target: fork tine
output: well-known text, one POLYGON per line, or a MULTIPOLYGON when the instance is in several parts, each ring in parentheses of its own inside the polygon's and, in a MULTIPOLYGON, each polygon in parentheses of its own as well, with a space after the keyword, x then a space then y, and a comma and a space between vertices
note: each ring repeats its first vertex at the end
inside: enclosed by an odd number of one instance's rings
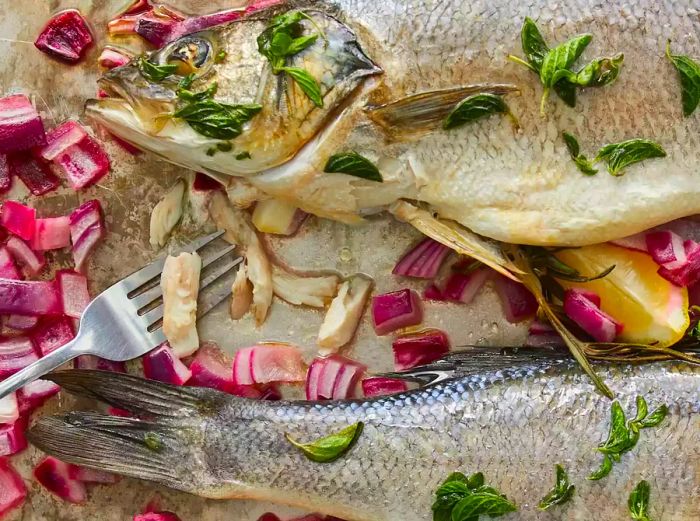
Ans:
POLYGON ((243 257, 239 257, 231 261, 230 261, 214 270, 200 281, 200 291, 207 287, 233 268, 238 265, 243 261, 243 257))
MULTIPOLYGON (((162 271, 167 255, 161 257, 125 278, 123 282, 128 291, 130 299, 133 292, 138 289, 146 283, 159 276, 162 271)), ((181 251, 195 251, 200 249, 204 246, 223 235, 226 231, 220 230, 219 231, 197 239, 185 246, 181 251)))

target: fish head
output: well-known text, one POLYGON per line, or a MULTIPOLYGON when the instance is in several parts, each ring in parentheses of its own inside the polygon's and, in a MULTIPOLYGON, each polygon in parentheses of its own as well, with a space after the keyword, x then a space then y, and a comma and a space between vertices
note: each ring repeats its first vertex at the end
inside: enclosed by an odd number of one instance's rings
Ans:
POLYGON ((291 74, 273 67, 261 50, 279 12, 240 20, 222 27, 183 36, 160 49, 104 74, 98 83, 108 97, 87 102, 86 111, 89 116, 118 136, 169 161, 192 169, 218 174, 241 176, 255 174, 288 161, 346 105, 364 79, 382 72, 361 49, 353 32, 336 18, 322 11, 307 11, 295 28, 297 36, 319 35, 311 45, 283 59, 283 67, 304 70, 316 81, 320 92, 321 103, 314 102, 291 74), (191 80, 188 91, 198 93, 214 88, 213 100, 230 107, 256 106, 255 114, 244 122, 236 135, 207 135, 175 114, 189 103, 178 94, 184 78, 191 80), (157 66, 168 66, 175 71, 163 78, 154 78, 144 66, 144 60, 157 66))

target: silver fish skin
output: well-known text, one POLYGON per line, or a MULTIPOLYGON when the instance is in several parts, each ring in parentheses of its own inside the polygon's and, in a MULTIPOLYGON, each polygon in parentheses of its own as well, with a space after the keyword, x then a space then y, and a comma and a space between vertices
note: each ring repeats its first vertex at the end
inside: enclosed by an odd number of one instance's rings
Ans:
MULTIPOLYGON (((700 8, 695 0, 610 0, 602 3, 591 0, 513 2, 509 0, 340 0, 330 3, 320 1, 302 4, 320 12, 330 12, 354 34, 363 53, 384 72, 365 67, 366 74, 343 93, 344 100, 311 110, 318 132, 297 133, 293 123, 286 133, 237 138, 253 143, 285 142, 294 156, 282 153, 238 165, 219 154, 207 159, 201 150, 189 150, 189 166, 219 176, 239 176, 269 196, 280 198, 318 215, 352 223, 368 212, 384 209, 401 198, 422 201, 443 218, 452 219, 479 234, 505 242, 542 245, 584 245, 606 241, 639 232, 680 217, 700 213, 700 185, 695 177, 700 170, 700 111, 689 117, 682 116, 679 76, 665 55, 666 40, 672 39, 673 52, 700 59, 700 8), (535 73, 506 59, 509 54, 521 56, 520 29, 527 16, 534 18, 550 48, 584 32, 594 37, 576 68, 597 57, 625 53, 624 65, 616 82, 606 87, 580 90, 575 109, 551 95, 543 118, 540 114, 541 82, 535 73), (405 135, 398 129, 386 129, 376 123, 374 108, 420 93, 463 88, 466 96, 474 84, 517 87, 521 95, 509 94, 505 97, 522 128, 515 132, 508 118, 494 117, 447 132, 440 129, 405 135), (589 158, 604 144, 636 138, 652 139, 664 147, 668 156, 631 166, 622 177, 609 176, 603 163, 597 176, 586 176, 577 170, 561 137, 564 130, 576 135, 589 158), (380 184, 340 174, 323 174, 323 167, 331 153, 354 149, 378 164, 385 181, 380 184)), ((171 131, 146 138, 135 129, 138 125, 124 116, 127 106, 108 100, 90 103, 88 113, 120 135, 173 160, 198 141, 191 136, 171 131)), ((236 98, 249 98, 258 85, 265 86, 270 73, 254 52, 245 55, 235 54, 238 68, 213 68, 228 79, 236 98)), ((223 45, 248 50, 262 23, 254 30, 243 22, 225 28, 223 45)), ((299 57, 309 69, 319 70, 318 61, 337 59, 346 64, 349 54, 329 55, 320 41, 299 57)), ((295 7, 299 4, 291 1, 276 10, 295 7)))
POLYGON ((67 371, 49 376, 70 392, 95 397, 148 418, 144 420, 111 417, 85 412, 74 412, 64 417, 42 417, 29 433, 30 440, 41 449, 68 462, 159 482, 168 486, 210 498, 251 498, 298 506, 354 521, 427 521, 432 519, 431 505, 436 488, 453 471, 484 473, 486 480, 518 505, 519 511, 503 519, 620 521, 628 518, 627 497, 642 478, 651 484, 650 514, 654 520, 696 521, 700 514, 700 369, 671 364, 604 369, 599 372, 612 385, 628 417, 634 416, 636 395, 646 397, 650 410, 667 403, 670 413, 660 426, 642 430, 638 445, 615 465, 609 476, 597 482, 585 478, 600 465, 603 456, 594 449, 605 440, 609 428, 611 401, 593 392, 588 379, 567 361, 527 364, 516 368, 488 370, 397 395, 369 400, 322 402, 259 402, 244 400, 207 389, 177 388, 129 376, 85 371, 67 371), (365 427, 355 446, 338 461, 323 464, 310 461, 285 440, 285 432, 305 443, 362 420, 365 427), (544 513, 537 509, 538 502, 554 485, 554 464, 563 464, 577 490, 570 502, 544 513), (157 443, 149 449, 143 439, 155 434, 157 443))

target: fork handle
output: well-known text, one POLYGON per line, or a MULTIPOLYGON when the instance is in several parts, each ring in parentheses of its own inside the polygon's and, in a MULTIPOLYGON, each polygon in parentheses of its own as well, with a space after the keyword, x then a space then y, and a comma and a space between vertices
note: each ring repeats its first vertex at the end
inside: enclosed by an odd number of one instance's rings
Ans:
POLYGON ((55 350, 6 379, 0 383, 0 399, 18 389, 31 382, 36 380, 83 353, 80 349, 76 349, 77 345, 75 340, 72 341, 55 350))

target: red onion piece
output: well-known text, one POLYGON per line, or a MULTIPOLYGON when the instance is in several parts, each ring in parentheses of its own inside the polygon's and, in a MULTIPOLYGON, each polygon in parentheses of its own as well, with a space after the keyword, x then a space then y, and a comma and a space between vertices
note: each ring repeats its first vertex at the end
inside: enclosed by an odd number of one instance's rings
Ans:
POLYGON ((203 15, 183 20, 178 28, 177 32, 181 35, 189 34, 201 31, 208 28, 228 23, 236 20, 242 17, 245 12, 244 10, 236 8, 203 15))
POLYGON ((9 338, 0 339, 0 380, 1 380, 15 373, 39 359, 31 340, 25 337, 13 337, 9 338))
POLYGON ((12 392, 0 399, 0 424, 13 423, 19 418, 19 407, 16 393, 12 392))
POLYGON ((69 120, 62 123, 47 133, 46 138, 47 144, 35 151, 39 156, 48 161, 52 161, 67 149, 72 146, 78 143, 88 136, 84 128, 77 122, 72 120, 69 120))
POLYGON ((0 154, 0 194, 7 192, 11 188, 13 180, 13 174, 10 169, 7 154, 0 154))
POLYGON ((108 407, 107 409, 107 413, 112 416, 120 417, 124 417, 128 418, 133 416, 130 412, 125 410, 113 407, 108 407))
POLYGON ((54 318, 43 318, 32 333, 31 338, 36 348, 43 357, 71 341, 75 336, 72 323, 66 316, 54 318))
POLYGON ((165 44, 176 39, 184 34, 179 31, 179 21, 175 19, 159 16, 155 16, 149 13, 146 13, 136 19, 134 31, 150 43, 159 48, 165 44))
POLYGON ((342 358, 343 365, 337 375, 333 388, 332 395, 332 399, 346 399, 354 397, 357 384, 367 370, 367 366, 346 358, 342 358))
POLYGON ((27 490, 23 480, 19 474, 14 469, 6 458, 0 458, 0 517, 4 516, 5 514, 18 507, 24 502, 27 494, 27 490))
POLYGON ((259 517, 257 521, 281 521, 281 520, 277 515, 268 512, 263 514, 259 517))
POLYGON ((261 389, 253 385, 239 385, 234 382, 232 371, 233 362, 213 343, 205 343, 198 350, 189 368, 192 374, 192 378, 188 381, 188 385, 212 388, 237 396, 254 399, 261 399, 270 391, 261 389))
POLYGON ((450 252, 449 248, 430 238, 425 238, 402 257, 392 271, 393 274, 417 278, 430 279, 436 276, 442 264, 447 256, 450 252))
POLYGON ((5 279, 0 279, 0 314, 45 315, 60 315, 63 311, 59 293, 54 281, 25 281, 5 279))
MULTIPOLYGON (((535 347, 539 348, 544 347, 564 347, 565 344, 562 338, 550 324, 534 320, 529 328, 529 334, 525 342, 525 346, 530 347, 535 347)), ((596 294, 591 294, 591 296, 596 294)))
POLYGON ((456 302, 461 302, 467 304, 471 302, 483 286, 489 277, 490 271, 486 268, 479 268, 467 274, 457 272, 453 272, 447 279, 442 295, 445 300, 456 302))
POLYGON ((641 233, 620 239, 609 241, 613 244, 630 250, 644 252, 648 252, 647 248, 646 239, 646 233, 641 233))
POLYGON ((191 372, 180 360, 173 352, 166 342, 142 357, 144 375, 146 378, 163 382, 175 385, 184 385, 191 377, 191 372))
POLYGON ((134 0, 131 5, 124 10, 122 14, 137 14, 144 11, 150 10, 151 8, 150 4, 148 0, 134 0))
POLYGON ((684 244, 687 261, 682 265, 675 268, 669 268, 665 266, 661 266, 658 271, 659 275, 674 284, 681 287, 686 287, 692 285, 700 280, 700 244, 688 239, 684 244))
POLYGON ((114 474, 103 471, 88 468, 72 464, 68 468, 68 475, 70 479, 86 483, 113 484, 119 481, 119 477, 114 474))
POLYGON ((333 398, 333 392, 337 378, 343 367, 344 363, 344 358, 340 356, 332 356, 325 359, 323 363, 322 369, 318 377, 317 390, 317 397, 314 399, 325 400, 329 400, 333 398))
POLYGON ((236 385, 247 386, 253 385, 254 383, 251 367, 251 360, 253 348, 249 346, 248 348, 244 348, 237 351, 234 357, 233 368, 233 380, 236 385))
POLYGON ((646 233, 646 241, 647 249, 655 262, 671 270, 681 267, 687 262, 687 258, 682 238, 677 234, 671 231, 658 231, 646 233))
POLYGON ((81 355, 73 360, 73 365, 75 369, 85 369, 107 371, 122 373, 126 373, 126 366, 124 362, 112 361, 93 355, 81 355))
POLYGON ((423 312, 421 303, 419 297, 414 291, 407 289, 397 291, 372 297, 372 313, 374 328, 377 335, 382 336, 401 328, 420 324, 423 318, 423 312))
POLYGON ((299 517, 289 520, 290 521, 328 521, 328 518, 319 514, 312 513, 314 514, 310 514, 299 517))
POLYGON ((20 331, 26 331, 31 329, 37 325, 39 318, 35 316, 19 315, 9 315, 6 321, 5 325, 9 328, 20 331))
MULTIPOLYGON (((696 282, 688 287, 689 306, 700 306, 700 283, 696 282)), ((2 270, 0 267, 0 273, 2 270)), ((0 264, 1 266, 1 261, 0 264)))
POLYGON ((27 384, 17 392, 20 414, 27 415, 45 403, 48 399, 57 394, 60 390, 60 386, 50 381, 38 379, 27 384))
POLYGON ((84 275, 68 270, 60 270, 56 275, 57 282, 61 295, 63 308, 65 315, 74 318, 79 319, 91 300, 88 288, 88 280, 84 275))
POLYGON ((8 157, 8 163, 11 173, 19 178, 33 195, 43 195, 54 190, 60 186, 60 179, 52 172, 47 164, 27 151, 10 154, 8 157))
POLYGON ((73 245, 73 254, 76 271, 85 272, 87 268, 87 259, 94 248, 101 240, 106 232, 100 222, 88 228, 79 241, 73 245))
POLYGON ((370 397, 388 395, 401 392, 405 392, 408 388, 406 382, 399 379, 380 377, 372 377, 362 380, 362 386, 363 392, 365 397, 370 397))
POLYGON ((35 233, 31 243, 32 249, 41 251, 64 248, 70 245, 70 237, 69 216, 64 216, 60 217, 36 219, 35 233))
POLYGON ((279 382, 304 382, 306 371, 299 349, 289 345, 266 345, 262 344, 240 350, 236 354, 234 359, 233 376, 234 382, 239 385, 244 385, 279 382), (245 373, 245 361, 248 362, 248 374, 245 373))
POLYGON ((420 365, 428 364, 440 358, 449 352, 450 348, 450 343, 446 333, 437 329, 427 329, 420 332, 400 337, 394 340, 392 345, 396 370, 405 370, 420 365))
POLYGON ((502 307, 507 321, 511 323, 517 323, 527 319, 535 315, 537 311, 538 307, 537 301, 530 291, 523 285, 497 273, 492 273, 496 291, 501 301, 502 307))
POLYGON ((211 177, 197 171, 193 184, 193 189, 199 191, 203 191, 218 190, 223 188, 223 185, 211 177))
POLYGON ((136 24, 138 20, 138 16, 122 16, 108 22, 107 26, 109 35, 112 36, 131 35, 136 34, 136 24))
MULTIPOLYGON (((0 457, 10 456, 21 452, 28 447, 24 433, 26 425, 24 421, 20 419, 12 423, 4 424, 0 424, 0 457)), ((0 491, 0 496, 3 494, 0 491)), ((0 505, 0 512, 2 508, 0 505)))
POLYGON ((103 214, 101 205, 98 200, 89 200, 81 205, 72 212, 69 217, 71 236, 71 240, 74 245, 78 242, 90 227, 96 224, 102 224, 103 220, 101 215, 103 214))
POLYGON ((141 514, 137 514, 133 516, 133 521, 181 521, 179 517, 173 512, 161 511, 163 512, 149 512, 141 514))
POLYGON ((36 275, 43 269, 46 264, 45 258, 42 252, 32 250, 28 244, 18 237, 14 236, 7 241, 6 246, 16 261, 17 261, 26 268, 27 272, 32 275, 36 275))
POLYGON ((322 358, 316 358, 308 369, 306 380, 306 396, 308 400, 346 399, 354 396, 356 385, 366 370, 365 365, 338 355, 322 358))
POLYGON ((78 504, 83 503, 87 500, 87 492, 85 484, 70 477, 70 465, 50 456, 40 462, 34 470, 33 474, 36 480, 50 492, 60 498, 69 502, 78 504))
POLYGON ((34 44, 38 49, 53 57, 57 58, 69 64, 73 64, 79 61, 87 48, 91 45, 93 38, 85 21, 79 11, 72 9, 58 13, 50 19, 36 40, 34 44))
POLYGON ((21 275, 8 248, 4 245, 0 245, 0 278, 10 279, 14 279, 16 280, 21 279, 21 275))
POLYGON ((9 200, 2 203, 2 207, 0 210, 0 225, 4 226, 10 232, 27 241, 31 240, 34 234, 35 230, 36 210, 13 200, 9 200))
POLYGON ((611 342, 621 333, 623 326, 608 314, 599 309, 599 307, 586 296, 586 292, 582 292, 575 289, 570 289, 565 292, 563 304, 564 310, 567 316, 598 342, 611 342))
POLYGON ((307 400, 318 400, 319 396, 318 387, 321 374, 327 360, 326 358, 315 358, 309 367, 307 374, 305 385, 305 391, 307 400))
POLYGON ((427 300, 440 301, 447 301, 439 287, 433 283, 430 283, 424 290, 423 294, 423 298, 427 300))
POLYGON ((120 67, 127 64, 131 61, 132 57, 120 50, 112 47, 105 47, 102 51, 97 60, 98 61, 98 65, 104 68, 109 69, 120 67))
POLYGON ((19 94, 0 98, 0 153, 5 153, 30 149, 37 146, 43 146, 46 142, 46 138, 42 120, 26 95, 19 94))
POLYGON ((94 184, 107 174, 110 168, 110 163, 109 158, 101 146, 91 136, 85 136, 82 140, 66 149, 55 158, 54 162, 62 168, 71 186, 76 190, 81 189, 94 184))

